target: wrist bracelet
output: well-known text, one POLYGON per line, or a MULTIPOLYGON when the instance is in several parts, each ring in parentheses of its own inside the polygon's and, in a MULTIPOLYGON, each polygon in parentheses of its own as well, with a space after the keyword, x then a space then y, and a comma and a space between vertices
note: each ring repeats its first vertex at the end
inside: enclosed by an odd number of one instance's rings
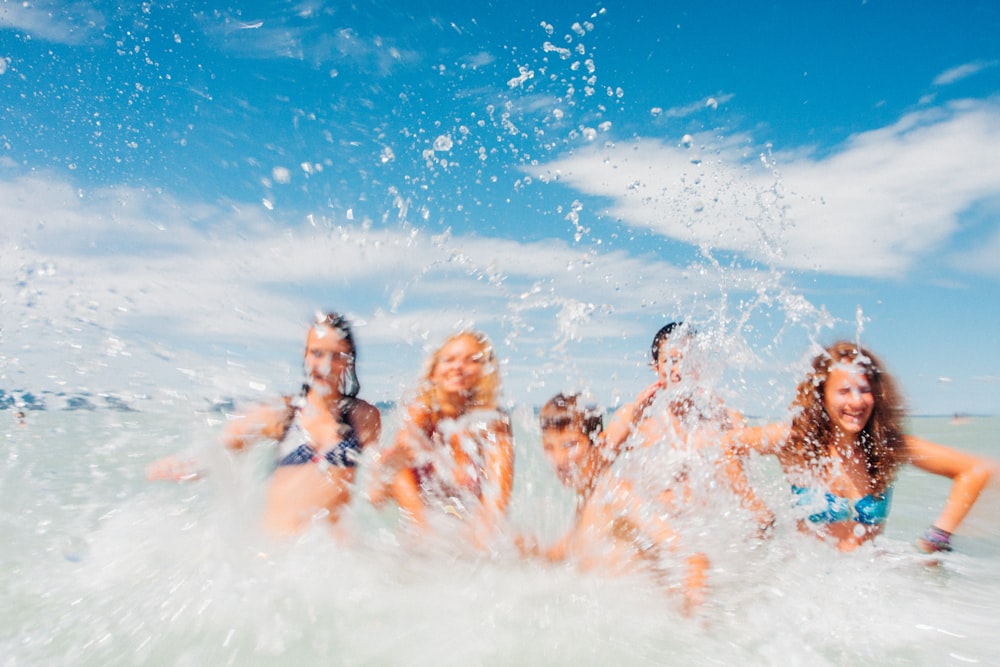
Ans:
POLYGON ((933 551, 952 551, 952 547, 950 544, 951 533, 932 525, 925 532, 922 539, 931 547, 933 551))

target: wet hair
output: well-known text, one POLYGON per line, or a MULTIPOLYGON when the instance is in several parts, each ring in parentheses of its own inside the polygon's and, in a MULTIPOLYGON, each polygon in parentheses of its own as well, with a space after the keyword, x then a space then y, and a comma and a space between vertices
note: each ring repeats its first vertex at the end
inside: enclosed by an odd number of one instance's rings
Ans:
POLYGON ((653 339, 650 350, 653 364, 657 365, 660 351, 663 341, 670 337, 676 330, 679 335, 692 336, 697 332, 689 327, 685 326, 683 321, 677 321, 671 322, 665 325, 658 330, 653 339))
POLYGON ((360 386, 356 371, 357 349, 349 323, 345 317, 333 311, 317 312, 313 325, 314 330, 325 327, 338 332, 342 340, 346 341, 350 349, 351 357, 346 367, 340 376, 338 386, 341 396, 350 399, 356 398, 360 390, 360 386))
POLYGON ((434 413, 438 412, 440 406, 437 406, 432 378, 444 349, 454 341, 464 338, 472 340, 477 344, 483 357, 482 362, 482 374, 464 408, 485 408, 492 409, 497 407, 500 384, 499 366, 496 359, 494 348, 486 335, 475 331, 462 331, 447 338, 432 354, 427 363, 418 395, 416 400, 434 413))
POLYGON ((794 416, 792 420, 789 446, 805 460, 816 466, 821 465, 834 436, 832 423, 825 406, 825 389, 832 369, 838 364, 852 364, 863 371, 872 391, 874 402, 872 414, 859 436, 859 442, 866 458, 866 468, 876 493, 883 493, 892 482, 895 473, 902 461, 905 446, 902 429, 904 409, 901 397, 891 376, 885 371, 881 361, 866 349, 847 341, 837 341, 813 359, 811 371, 797 387, 797 395, 793 402, 794 416))
POLYGON ((596 406, 583 406, 579 405, 580 394, 567 394, 559 393, 547 401, 542 407, 539 413, 540 425, 543 431, 548 429, 563 430, 575 428, 586 434, 593 444, 603 429, 603 417, 596 406))
MULTIPOLYGON (((349 420, 351 410, 357 399, 360 387, 356 372, 356 366, 357 350, 348 320, 344 316, 332 311, 326 312, 317 312, 311 327, 314 331, 320 328, 327 328, 338 332, 342 340, 346 341, 350 349, 350 358, 345 368, 338 379, 338 390, 341 396, 339 403, 342 419, 349 420)), ((297 410, 302 408, 305 404, 310 385, 307 378, 301 387, 300 393, 296 396, 285 396, 284 399, 287 409, 279 440, 284 438, 294 419, 297 410)))

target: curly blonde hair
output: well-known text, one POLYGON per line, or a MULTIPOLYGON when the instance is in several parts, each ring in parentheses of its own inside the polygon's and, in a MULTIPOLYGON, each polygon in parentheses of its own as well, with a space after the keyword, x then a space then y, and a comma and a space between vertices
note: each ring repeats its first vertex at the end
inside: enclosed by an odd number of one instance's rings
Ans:
POLYGON ((876 493, 884 493, 893 480, 896 471, 903 459, 904 441, 902 429, 904 410, 902 399, 892 378, 885 370, 880 360, 868 350, 848 341, 837 341, 813 359, 811 372, 798 386, 793 405, 795 414, 792 420, 789 445, 803 460, 818 467, 826 457, 827 449, 833 438, 833 426, 824 401, 826 383, 833 367, 838 364, 852 364, 863 370, 874 397, 873 413, 858 438, 866 459, 866 467, 876 493))
POLYGON ((443 350, 454 341, 464 338, 471 340, 477 345, 482 355, 482 374, 465 404, 463 412, 475 408, 495 409, 498 404, 498 397, 500 390, 500 381, 499 366, 496 359, 494 348, 486 335, 475 331, 462 331, 447 338, 434 352, 428 360, 416 401, 431 413, 436 421, 441 415, 441 407, 436 403, 435 388, 432 378, 443 350))

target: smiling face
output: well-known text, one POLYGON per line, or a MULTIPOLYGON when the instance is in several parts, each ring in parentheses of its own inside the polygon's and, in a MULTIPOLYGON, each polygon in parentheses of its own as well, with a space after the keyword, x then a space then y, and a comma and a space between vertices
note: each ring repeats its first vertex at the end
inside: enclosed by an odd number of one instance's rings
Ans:
POLYGON ((353 351, 349 342, 339 330, 327 326, 317 325, 310 328, 307 338, 304 365, 307 378, 311 386, 334 393, 340 393, 340 379, 353 361, 353 351))
POLYGON ((872 415, 875 401, 870 383, 862 368, 856 365, 841 364, 832 368, 825 384, 824 393, 824 407, 835 429, 847 435, 856 436, 862 432, 872 415))
POLYGON ((473 335, 461 335, 446 343, 439 351, 429 378, 440 396, 466 398, 470 396, 482 378, 484 372, 485 356, 482 344, 473 335))

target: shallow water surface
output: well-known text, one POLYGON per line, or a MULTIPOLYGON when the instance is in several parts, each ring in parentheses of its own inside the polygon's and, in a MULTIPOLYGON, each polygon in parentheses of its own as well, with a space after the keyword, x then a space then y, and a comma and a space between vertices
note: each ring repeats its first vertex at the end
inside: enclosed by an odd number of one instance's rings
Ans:
MULTIPOLYGON (((265 448, 233 463, 217 452, 218 423, 205 414, 186 421, 166 414, 99 412, 32 412, 27 426, 7 429, 1 530, 5 599, 0 645, 6 664, 135 664, 552 665, 661 664, 943 665, 1000 663, 995 633, 1000 612, 1000 522, 996 517, 997 489, 989 489, 955 540, 956 550, 933 565, 910 546, 915 536, 935 517, 948 483, 908 469, 900 473, 888 532, 876 545, 845 556, 795 533, 780 510, 777 533, 766 543, 755 543, 710 522, 703 537, 713 553, 709 602, 697 618, 685 617, 669 587, 640 573, 615 577, 520 559, 512 548, 477 557, 429 547, 418 553, 400 546, 391 511, 376 512, 359 500, 349 518, 352 539, 338 544, 321 528, 288 543, 275 544, 258 535, 257 521, 268 457, 265 448), (144 466, 158 456, 186 449, 203 454, 214 470, 206 481, 184 485, 150 484, 143 479, 144 466)), ((516 412, 518 467, 511 515, 512 531, 553 539, 567 526, 572 506, 541 458, 530 411, 516 412)), ((995 456, 993 437, 1000 420, 993 418, 952 425, 948 419, 913 419, 913 432, 966 449, 995 456)), ((767 462, 755 462, 751 472, 763 495, 777 507, 784 491, 767 462)))

